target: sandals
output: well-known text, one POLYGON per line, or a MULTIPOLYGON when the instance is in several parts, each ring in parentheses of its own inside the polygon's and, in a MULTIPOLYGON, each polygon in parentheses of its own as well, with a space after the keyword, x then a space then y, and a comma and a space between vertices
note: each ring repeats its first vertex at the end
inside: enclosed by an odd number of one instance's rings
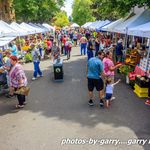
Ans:
POLYGON ((24 108, 24 105, 21 105, 17 104, 16 107, 18 109, 24 108))

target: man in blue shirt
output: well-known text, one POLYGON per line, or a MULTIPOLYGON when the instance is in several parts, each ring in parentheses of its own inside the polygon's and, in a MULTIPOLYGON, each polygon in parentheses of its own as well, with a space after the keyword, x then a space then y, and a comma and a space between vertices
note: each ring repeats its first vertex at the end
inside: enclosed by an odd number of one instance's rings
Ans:
POLYGON ((98 55, 99 56, 91 58, 88 62, 87 74, 88 84, 89 95, 90 99, 89 101, 89 105, 92 106, 94 105, 93 100, 93 91, 96 86, 96 89, 99 93, 100 102, 100 106, 103 106, 103 99, 102 101, 103 94, 104 82, 103 84, 102 76, 105 76, 103 72, 103 64, 101 60, 104 56, 104 53, 100 51, 99 50, 98 55))
POLYGON ((9 44, 11 52, 11 55, 14 56, 18 56, 18 52, 17 47, 14 41, 13 42, 9 44))

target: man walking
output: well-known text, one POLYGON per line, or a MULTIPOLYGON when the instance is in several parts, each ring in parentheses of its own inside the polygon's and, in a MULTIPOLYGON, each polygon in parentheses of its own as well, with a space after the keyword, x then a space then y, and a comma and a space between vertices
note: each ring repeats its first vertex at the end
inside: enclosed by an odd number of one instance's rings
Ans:
POLYGON ((100 52, 98 52, 98 56, 96 57, 91 58, 88 62, 87 74, 88 84, 89 98, 90 98, 89 102, 89 106, 93 106, 94 105, 93 98, 93 91, 96 86, 96 89, 99 93, 99 97, 100 101, 99 103, 101 107, 104 105, 103 102, 102 97, 103 99, 103 90, 104 84, 102 78, 102 76, 105 76, 103 72, 103 64, 101 60, 101 57, 102 53, 100 52))
POLYGON ((43 75, 41 71, 39 66, 40 62, 40 53, 38 49, 36 47, 34 43, 31 44, 32 54, 32 58, 34 66, 34 72, 32 80, 36 80, 37 79, 37 75, 39 75, 41 78, 43 75))

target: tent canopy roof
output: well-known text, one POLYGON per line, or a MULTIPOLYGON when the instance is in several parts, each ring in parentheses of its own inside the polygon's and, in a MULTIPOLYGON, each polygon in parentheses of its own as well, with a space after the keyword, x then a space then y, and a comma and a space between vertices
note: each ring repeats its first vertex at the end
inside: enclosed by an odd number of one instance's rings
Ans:
POLYGON ((0 47, 7 45, 9 43, 15 39, 17 37, 3 37, 1 38, 0 39, 0 47))
POLYGON ((111 23, 106 25, 103 27, 102 28, 103 31, 111 31, 109 32, 113 31, 113 27, 114 28, 119 24, 124 21, 123 20, 122 18, 117 20, 113 22, 111 22, 111 23))
POLYGON ((150 38, 150 22, 148 22, 148 23, 137 26, 129 29, 128 32, 129 35, 139 36, 142 37, 146 37, 150 38))
POLYGON ((114 32, 124 33, 125 34, 127 29, 133 27, 146 23, 150 21, 150 16, 149 18, 150 14, 150 11, 148 10, 143 10, 145 11, 138 13, 140 14, 135 14, 135 15, 129 18, 128 18, 122 22, 123 23, 117 25, 114 29, 114 32))
POLYGON ((70 26, 73 27, 81 27, 76 23, 74 23, 70 26))
POLYGON ((16 30, 15 30, 8 24, 1 20, 0 21, 0 36, 16 36, 16 30))

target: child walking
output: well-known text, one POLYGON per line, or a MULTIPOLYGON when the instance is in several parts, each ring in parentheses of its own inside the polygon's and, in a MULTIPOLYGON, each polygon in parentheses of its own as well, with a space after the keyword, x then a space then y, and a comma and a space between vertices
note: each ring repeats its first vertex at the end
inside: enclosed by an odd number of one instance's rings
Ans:
POLYGON ((111 99, 113 94, 114 85, 118 84, 121 80, 120 79, 116 82, 112 84, 112 79, 110 78, 109 77, 106 81, 106 96, 105 101, 106 99, 105 103, 105 107, 108 108, 110 104, 111 99))

